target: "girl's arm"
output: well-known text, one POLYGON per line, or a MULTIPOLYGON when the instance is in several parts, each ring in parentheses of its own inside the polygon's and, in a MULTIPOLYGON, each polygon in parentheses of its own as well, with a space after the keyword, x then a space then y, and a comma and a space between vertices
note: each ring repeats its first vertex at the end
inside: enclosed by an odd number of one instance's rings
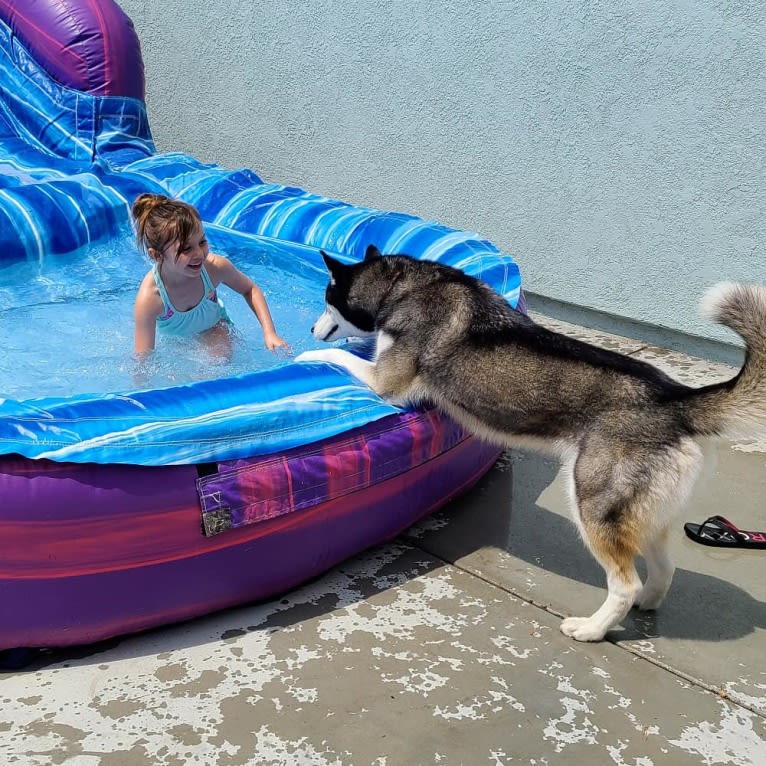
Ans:
POLYGON ((155 349, 156 329, 156 321, 162 310, 162 302, 155 285, 153 277, 150 272, 144 279, 137 294, 134 306, 134 353, 140 360, 146 357, 155 349))
POLYGON ((240 271, 227 259, 221 256, 209 255, 208 273, 215 284, 221 282, 242 296, 257 318, 262 328, 265 346, 272 351, 281 347, 285 348, 289 345, 277 334, 265 296, 259 287, 247 276, 240 271))

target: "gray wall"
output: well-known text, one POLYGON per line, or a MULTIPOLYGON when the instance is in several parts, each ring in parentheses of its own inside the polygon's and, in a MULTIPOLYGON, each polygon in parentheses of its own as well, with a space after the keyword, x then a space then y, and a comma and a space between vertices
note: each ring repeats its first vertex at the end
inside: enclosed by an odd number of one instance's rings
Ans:
POLYGON ((764 249, 765 8, 751 0, 648 0, 644 2, 539 0, 513 2, 297 0, 118 0, 137 28, 146 64, 148 113, 159 150, 180 150, 228 167, 250 166, 265 178, 366 206, 408 212, 480 233, 514 256, 520 264, 526 289, 553 299, 704 336, 733 339, 696 316, 696 305, 703 288, 720 279, 762 281, 764 249))

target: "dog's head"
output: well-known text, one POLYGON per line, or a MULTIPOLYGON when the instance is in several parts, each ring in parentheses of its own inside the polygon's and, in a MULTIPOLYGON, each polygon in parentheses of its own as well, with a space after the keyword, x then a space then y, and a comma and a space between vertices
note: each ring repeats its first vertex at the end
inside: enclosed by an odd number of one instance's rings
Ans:
POLYGON ((374 245, 369 245, 363 261, 355 264, 344 264, 321 250, 321 255, 331 277, 325 291, 325 310, 312 327, 311 332, 316 339, 329 342, 348 337, 367 337, 374 334, 377 314, 382 298, 390 288, 389 266, 387 260, 374 245))

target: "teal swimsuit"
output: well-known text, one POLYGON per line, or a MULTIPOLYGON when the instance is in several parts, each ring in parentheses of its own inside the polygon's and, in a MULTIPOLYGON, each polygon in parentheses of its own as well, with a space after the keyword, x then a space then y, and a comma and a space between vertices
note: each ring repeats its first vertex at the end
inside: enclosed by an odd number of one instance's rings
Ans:
POLYGON ((205 291, 203 297, 197 305, 187 311, 178 311, 171 303, 156 263, 152 270, 153 276, 163 303, 163 312, 157 319, 157 329, 164 335, 189 336, 201 333, 213 327, 221 321, 231 321, 221 300, 217 298, 217 293, 204 266, 200 269, 205 291))

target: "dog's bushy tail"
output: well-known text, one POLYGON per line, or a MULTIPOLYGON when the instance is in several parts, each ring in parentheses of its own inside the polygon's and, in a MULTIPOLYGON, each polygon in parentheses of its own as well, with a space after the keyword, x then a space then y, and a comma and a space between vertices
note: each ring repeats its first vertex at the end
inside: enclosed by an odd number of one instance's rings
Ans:
POLYGON ((700 389, 689 403, 693 428, 700 434, 735 437, 750 437, 766 433, 766 287, 725 282, 715 285, 704 296, 700 307, 703 314, 735 331, 745 341, 745 361, 741 370, 732 380, 700 389))

